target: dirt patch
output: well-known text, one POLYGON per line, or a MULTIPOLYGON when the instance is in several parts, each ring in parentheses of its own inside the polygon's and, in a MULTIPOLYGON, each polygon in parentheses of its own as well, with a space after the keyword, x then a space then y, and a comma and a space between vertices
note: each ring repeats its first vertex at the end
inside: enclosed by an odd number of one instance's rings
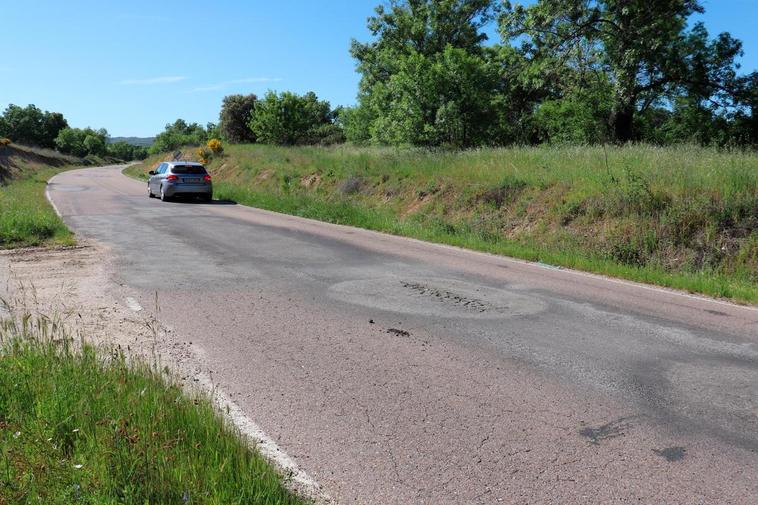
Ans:
MULTIPOLYGON (((108 249, 101 246, 85 242, 81 245, 73 247, 20 249, 0 252, 0 294, 12 307, 59 320, 68 327, 72 333, 99 346, 123 348, 147 358, 157 349, 158 339, 166 340, 166 331, 144 313, 135 312, 127 307, 125 299, 120 304, 110 291, 108 270, 110 265, 108 249)), ((166 357, 171 359, 173 365, 179 365, 179 354, 165 352, 166 357)))
POLYGON ((401 212, 401 218, 405 218, 410 216, 416 213, 423 208, 428 201, 433 197, 428 194, 415 200, 401 212))
POLYGON ((253 181, 255 184, 259 184, 264 182, 271 178, 274 173, 272 170, 268 169, 264 169, 256 175, 253 181))
POLYGON ((308 189, 315 187, 319 185, 321 181, 321 176, 315 173, 314 174, 303 176, 300 181, 301 186, 308 189))

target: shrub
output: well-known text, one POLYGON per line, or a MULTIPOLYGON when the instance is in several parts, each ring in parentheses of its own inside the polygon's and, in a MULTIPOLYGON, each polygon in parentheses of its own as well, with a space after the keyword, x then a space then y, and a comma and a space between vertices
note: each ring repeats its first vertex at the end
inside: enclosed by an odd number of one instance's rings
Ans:
POLYGON ((11 144, 11 140, 7 138, 0 138, 0 146, 6 146, 11 144))
POLYGON ((210 139, 207 143, 207 147, 211 150, 213 154, 218 155, 222 154, 223 152, 223 148, 222 144, 220 140, 213 138, 215 139, 210 139))
POLYGON ((211 160, 213 155, 213 151, 207 146, 203 146, 196 149, 196 155, 200 163, 207 164, 211 160))

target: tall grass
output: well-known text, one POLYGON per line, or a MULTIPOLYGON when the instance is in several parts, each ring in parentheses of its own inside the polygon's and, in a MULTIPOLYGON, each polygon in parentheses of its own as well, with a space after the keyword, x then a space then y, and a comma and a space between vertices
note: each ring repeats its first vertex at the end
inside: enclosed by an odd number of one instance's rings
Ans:
MULTIPOLYGON (((255 145, 233 145, 210 164, 217 196, 277 211, 368 228, 708 294, 752 302, 758 301, 758 154, 753 151, 724 151, 693 146, 659 147, 644 145, 617 147, 542 146, 457 152, 351 146, 286 148, 255 145)), ((139 177, 157 160, 157 156, 129 171, 139 177)))
POLYGON ((0 487, 0 503, 90 504, 295 504, 303 502, 284 488, 281 477, 255 452, 249 449, 232 426, 221 419, 206 397, 184 393, 163 369, 126 358, 118 348, 105 352, 85 343, 74 342, 59 319, 26 313, 0 317, 0 487))
POLYGON ((46 181, 60 170, 48 169, 11 180, 7 186, 0 185, 0 248, 7 248, 44 245, 70 245, 74 243, 73 235, 53 209, 45 197, 46 181))

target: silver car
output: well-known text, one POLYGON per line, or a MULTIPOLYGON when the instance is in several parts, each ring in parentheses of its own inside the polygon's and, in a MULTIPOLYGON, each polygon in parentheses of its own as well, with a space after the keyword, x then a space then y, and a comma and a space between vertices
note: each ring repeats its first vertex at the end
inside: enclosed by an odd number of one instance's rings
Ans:
POLYGON ((148 196, 152 198, 159 196, 162 201, 166 201, 177 196, 188 196, 199 197, 205 201, 211 201, 213 192, 211 177, 202 164, 196 162, 176 161, 174 162, 163 162, 156 169, 149 172, 148 189, 148 196))

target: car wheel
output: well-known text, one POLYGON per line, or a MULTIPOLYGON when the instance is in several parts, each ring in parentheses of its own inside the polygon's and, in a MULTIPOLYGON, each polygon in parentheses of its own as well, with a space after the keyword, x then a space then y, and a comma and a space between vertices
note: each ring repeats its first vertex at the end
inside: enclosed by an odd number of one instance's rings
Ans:
POLYGON ((148 197, 151 198, 155 198, 155 196, 152 192, 150 188, 149 183, 147 187, 148 197))
POLYGON ((207 194, 202 196, 202 201, 207 202, 211 202, 212 200, 212 194, 207 194))
POLYGON ((165 191, 163 186, 161 186, 160 189, 160 200, 164 202, 169 201, 170 198, 165 194, 165 191))

